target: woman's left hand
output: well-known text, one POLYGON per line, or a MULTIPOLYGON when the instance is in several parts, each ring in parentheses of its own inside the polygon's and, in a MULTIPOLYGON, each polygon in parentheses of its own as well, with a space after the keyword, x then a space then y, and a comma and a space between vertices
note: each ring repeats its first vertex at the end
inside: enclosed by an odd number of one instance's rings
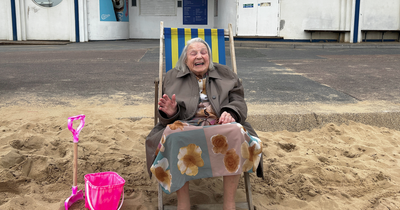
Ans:
POLYGON ((219 123, 218 121, 219 124, 224 124, 228 123, 235 122, 235 120, 228 112, 224 111, 221 115, 219 119, 219 123))

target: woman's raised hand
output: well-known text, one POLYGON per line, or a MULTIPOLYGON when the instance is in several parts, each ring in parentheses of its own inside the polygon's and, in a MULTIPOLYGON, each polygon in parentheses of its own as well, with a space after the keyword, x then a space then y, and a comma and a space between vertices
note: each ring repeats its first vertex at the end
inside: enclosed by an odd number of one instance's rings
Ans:
POLYGON ((171 117, 175 115, 177 111, 177 107, 176 98, 175 94, 172 95, 171 99, 167 96, 169 95, 164 94, 159 100, 158 104, 159 106, 159 110, 163 111, 168 117, 171 117))
POLYGON ((224 124, 228 123, 235 122, 235 120, 228 112, 224 111, 221 115, 219 119, 219 123, 218 121, 219 124, 224 124))

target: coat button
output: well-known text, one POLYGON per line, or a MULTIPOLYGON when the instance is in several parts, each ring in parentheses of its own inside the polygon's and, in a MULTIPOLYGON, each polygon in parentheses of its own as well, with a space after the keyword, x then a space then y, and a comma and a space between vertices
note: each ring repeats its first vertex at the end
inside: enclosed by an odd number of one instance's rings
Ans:
POLYGON ((216 96, 212 96, 212 99, 216 99, 216 96))

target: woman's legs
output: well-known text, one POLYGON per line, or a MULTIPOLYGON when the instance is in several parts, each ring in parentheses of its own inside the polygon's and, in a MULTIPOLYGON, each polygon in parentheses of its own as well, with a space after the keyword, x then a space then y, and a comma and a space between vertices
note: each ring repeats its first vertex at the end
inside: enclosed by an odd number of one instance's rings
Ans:
POLYGON ((184 186, 178 190, 176 191, 178 204, 177 207, 178 210, 189 210, 190 208, 190 204, 189 187, 189 182, 186 182, 184 186))
MULTIPOLYGON (((223 207, 224 210, 235 210, 235 196, 239 181, 240 177, 240 175, 234 175, 232 176, 224 176, 223 178, 224 194, 223 198, 224 202, 223 207)), ((189 186, 189 182, 186 182, 184 186, 180 189, 176 191, 177 195, 178 204, 177 207, 178 210, 185 210, 190 209, 190 205, 189 186)))
POLYGON ((235 210, 235 196, 239 181, 240 177, 240 175, 234 175, 232 176, 224 176, 223 179, 224 193, 223 200, 224 198, 223 209, 226 210, 235 210))

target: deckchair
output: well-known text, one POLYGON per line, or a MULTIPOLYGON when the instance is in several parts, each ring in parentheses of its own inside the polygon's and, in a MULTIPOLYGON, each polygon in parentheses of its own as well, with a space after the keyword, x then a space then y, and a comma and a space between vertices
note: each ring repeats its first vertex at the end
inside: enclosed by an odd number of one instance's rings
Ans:
MULTIPOLYGON (((155 79, 154 117, 154 125, 156 125, 158 121, 157 114, 158 116, 158 101, 162 93, 162 85, 164 69, 167 71, 175 67, 179 57, 187 41, 193 38, 200 37, 208 43, 212 51, 213 61, 222 64, 226 64, 225 49, 225 36, 229 36, 229 41, 232 69, 237 75, 237 70, 233 38, 232 29, 232 25, 228 24, 228 30, 221 29, 179 28, 165 28, 162 20, 160 23, 160 42, 159 65, 159 77, 155 79), (165 69, 164 66, 164 54, 165 56, 165 69)), ((249 173, 244 172, 244 178, 247 203, 236 203, 237 207, 242 208, 246 208, 253 210, 252 196, 250 182, 249 173)), ((158 191, 158 210, 164 210, 163 197, 163 190, 159 184, 158 191)), ((205 204, 203 205, 197 205, 197 209, 220 209, 210 204, 205 204)), ((174 209, 172 206, 165 206, 165 209, 174 209)))

